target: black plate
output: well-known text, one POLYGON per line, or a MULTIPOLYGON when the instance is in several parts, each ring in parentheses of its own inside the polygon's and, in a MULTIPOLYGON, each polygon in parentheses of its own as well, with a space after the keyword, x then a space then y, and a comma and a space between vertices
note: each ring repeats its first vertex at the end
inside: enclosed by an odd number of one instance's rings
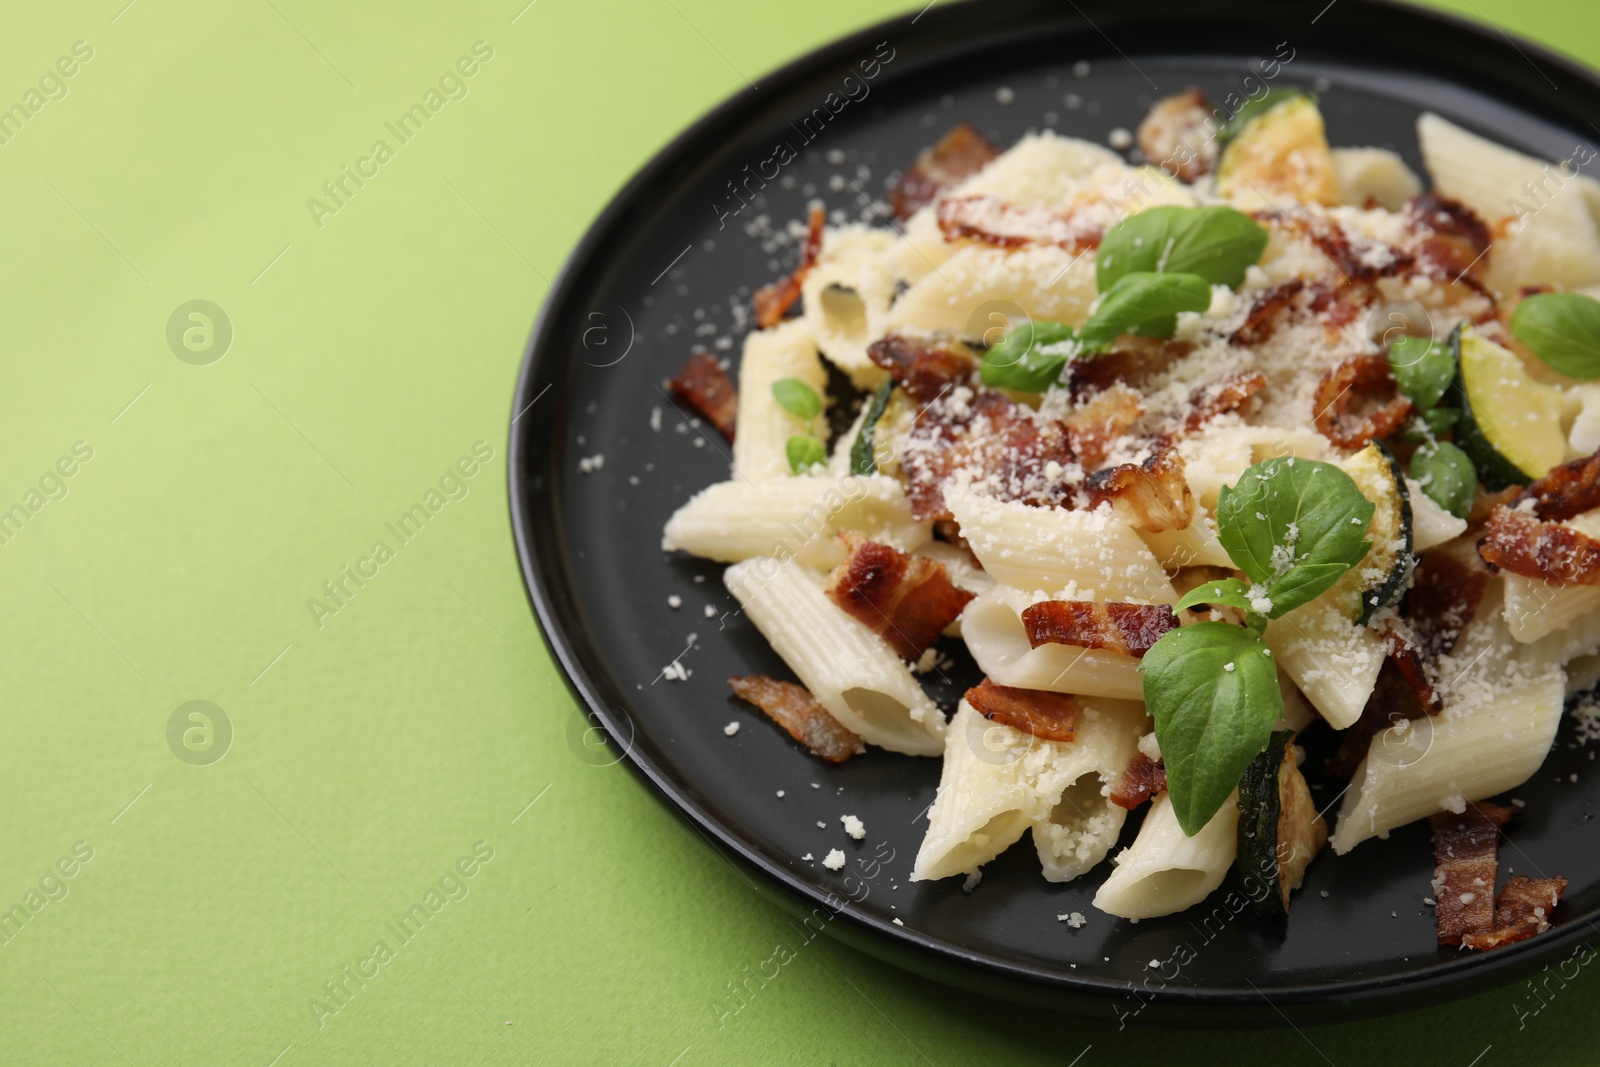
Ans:
POLYGON ((765 76, 683 133, 626 186, 582 241, 547 299, 529 344, 509 431, 513 526, 525 580, 548 639, 585 712, 574 715, 568 737, 578 757, 608 763, 623 757, 690 823, 771 897, 866 951, 928 976, 992 995, 1112 1018, 1219 1026, 1352 1017, 1454 997, 1569 956, 1600 910, 1592 764, 1565 729, 1545 767, 1516 794, 1529 802, 1502 855, 1515 870, 1561 872, 1572 884, 1554 931, 1520 945, 1472 958, 1436 948, 1427 896, 1433 863, 1425 825, 1314 863, 1286 928, 1227 913, 1223 890, 1191 912, 1135 924, 1094 911, 1089 902, 1107 867, 1062 887, 1044 882, 1026 840, 995 861, 970 895, 958 881, 906 883, 938 779, 939 763, 875 752, 837 768, 820 763, 727 693, 730 674, 787 672, 720 585, 720 565, 662 554, 659 534, 667 516, 693 492, 728 475, 727 447, 710 428, 692 429, 659 388, 697 344, 740 343, 734 309, 794 258, 749 235, 764 215, 775 227, 802 216, 812 194, 856 218, 889 176, 957 120, 970 120, 1003 147, 1044 125, 1104 144, 1113 128, 1134 129, 1154 98, 1198 84, 1217 101, 1239 88, 1253 58, 1294 53, 1277 80, 1319 90, 1332 144, 1393 146, 1421 173, 1412 123, 1424 108, 1543 158, 1563 160, 1593 132, 1583 116, 1600 115, 1600 85, 1592 73, 1534 46, 1458 20, 1372 0, 1338 0, 1315 19, 1317 3, 1016 1, 942 5, 869 29, 765 76), (809 116, 814 139, 746 206, 730 192, 786 142, 799 149, 809 116), (851 861, 838 875, 801 859, 838 846, 851 861), (866 842, 847 840, 838 821, 847 812, 866 821, 866 842), (586 713, 602 725, 622 754, 593 746, 586 713), (686 682, 661 679, 662 667, 678 659, 692 674, 686 682), (1076 909, 1090 921, 1075 931, 1055 917, 1076 909), (865 83, 858 64, 877 55, 881 68, 865 83), (583 473, 579 462, 600 455, 604 466, 583 473))

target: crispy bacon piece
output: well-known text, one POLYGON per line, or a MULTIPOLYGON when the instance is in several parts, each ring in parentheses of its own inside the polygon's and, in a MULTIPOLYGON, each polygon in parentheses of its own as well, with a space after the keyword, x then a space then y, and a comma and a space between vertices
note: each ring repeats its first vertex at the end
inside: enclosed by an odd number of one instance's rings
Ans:
POLYGON ((1289 310, 1294 300, 1306 286, 1302 279, 1295 278, 1263 291, 1256 295, 1243 323, 1230 337, 1231 344, 1246 346, 1255 346, 1266 342, 1275 333, 1280 321, 1281 314, 1289 310))
POLYGON ((759 708, 813 754, 833 764, 866 752, 863 740, 832 717, 804 686, 759 675, 729 677, 728 684, 736 695, 759 708))
POLYGON ((1064 381, 1074 400, 1083 400, 1120 383, 1138 391, 1153 377, 1172 363, 1190 354, 1194 347, 1192 342, 1177 338, 1155 339, 1126 335, 1118 339, 1115 350, 1091 359, 1077 359, 1069 363, 1064 376, 1064 381))
POLYGON ((1436 860, 1436 870, 1432 885, 1436 901, 1437 939, 1440 944, 1459 945, 1465 936, 1485 933, 1494 927, 1493 903, 1500 827, 1514 815, 1513 809, 1485 802, 1467 804, 1464 813, 1441 812, 1430 817, 1436 860))
POLYGON ((998 149, 988 141, 971 124, 963 122, 949 131, 932 147, 923 151, 890 192, 889 199, 893 214, 899 219, 906 220, 917 211, 983 168, 1000 153, 998 149))
POLYGON ((1508 506, 1519 496, 1521 487, 1517 485, 1509 485, 1503 489, 1490 494, 1479 482, 1468 518, 1469 526, 1481 526, 1486 522, 1495 509, 1503 505, 1508 506))
POLYGON ((1387 437, 1400 429, 1414 409, 1409 398, 1399 394, 1386 355, 1368 354, 1346 359, 1326 373, 1319 382, 1314 397, 1315 412, 1313 418, 1314 426, 1337 447, 1347 450, 1363 448, 1374 439, 1387 437), (1357 415, 1354 404, 1358 399, 1366 401, 1371 410, 1365 415, 1357 415))
POLYGON ((1423 554, 1414 572, 1413 585, 1405 600, 1404 615, 1421 650, 1432 660, 1449 654, 1454 648, 1463 629, 1475 614, 1491 576, 1475 553, 1443 547, 1423 554))
POLYGON ((1114 384, 1078 404, 1062 419, 1074 454, 1080 464, 1089 467, 1100 465, 1115 444, 1140 417, 1144 410, 1139 394, 1127 385, 1114 384))
POLYGON ((1113 785, 1109 796, 1110 802, 1130 811, 1167 788, 1167 782, 1163 763, 1152 760, 1142 752, 1137 752, 1113 785))
POLYGON ((1339 733, 1340 743, 1338 749, 1325 762, 1327 773, 1333 777, 1349 780, 1363 760, 1367 759, 1373 737, 1382 731, 1408 721, 1424 717, 1426 713, 1417 704, 1413 688, 1403 680, 1392 661, 1384 661, 1373 692, 1357 722, 1339 733))
POLYGON ((1492 512, 1478 545, 1479 554, 1490 565, 1525 577, 1541 579, 1554 586, 1583 585, 1600 585, 1600 542, 1574 529, 1551 522, 1542 522, 1527 512, 1502 506, 1492 512))
POLYGON ((1182 428, 1187 433, 1195 433, 1214 417, 1237 409, 1267 385, 1267 379, 1261 372, 1252 371, 1231 374, 1196 388, 1190 395, 1188 403, 1189 410, 1183 421, 1182 428))
POLYGON ((1157 101, 1137 130, 1137 142, 1146 160, 1179 180, 1190 183, 1212 171, 1218 154, 1215 132, 1217 125, 1213 110, 1204 93, 1197 87, 1157 101))
POLYGON ((1336 270, 1345 284, 1403 273, 1412 266, 1415 257, 1409 251, 1391 246, 1346 228, 1335 220, 1326 216, 1295 212, 1293 218, 1284 217, 1284 222, 1295 232, 1311 243, 1336 270))
POLYGON ((1600 450, 1593 455, 1557 466, 1528 486, 1516 497, 1511 506, 1530 500, 1534 502, 1534 514, 1539 519, 1548 522, 1562 522, 1600 506, 1600 450))
POLYGON ((1412 198, 1407 205, 1407 225, 1412 235, 1417 261, 1430 276, 1454 279, 1487 261, 1487 253, 1491 245, 1491 236, 1488 226, 1470 209, 1458 202, 1429 193, 1412 198))
POLYGON ((1548 929, 1550 925, 1549 917, 1561 899, 1567 884, 1565 877, 1536 878, 1514 875, 1508 879, 1498 896, 1494 926, 1489 932, 1464 935, 1460 944, 1465 948, 1487 950, 1527 939, 1548 929))
POLYGON ((1047 644, 1060 644, 1113 651, 1140 658, 1166 632, 1177 627, 1178 622, 1171 608, 1165 605, 1145 605, 1088 601, 1043 601, 1025 608, 1021 615, 1032 648, 1047 644))
POLYGON ((1059 421, 1042 418, 996 391, 983 391, 964 405, 930 404, 915 421, 902 457, 914 514, 920 521, 952 518, 943 496, 944 485, 958 471, 967 471, 988 482, 995 498, 1041 505, 1059 503, 1068 497, 1067 489, 1046 475, 1052 461, 1064 467, 1075 461, 1067 427, 1059 421))
POLYGON ((822 207, 813 207, 809 214, 807 234, 800 261, 794 271, 773 283, 760 287, 752 297, 752 306, 758 328, 767 329, 781 321, 786 313, 801 296, 802 283, 819 256, 823 239, 826 215, 822 207))
POLYGON ((1418 706, 1428 715, 1435 715, 1442 711, 1442 703, 1438 695, 1431 663, 1424 658, 1420 643, 1405 625, 1392 621, 1384 628, 1382 636, 1389 662, 1409 688, 1418 706))
POLYGON ((670 383, 672 390, 715 426, 730 442, 734 439, 736 427, 737 395, 735 386, 714 356, 703 350, 696 350, 670 383))
POLYGON ((941 396, 954 386, 969 382, 979 363, 970 348, 959 342, 917 338, 892 333, 870 345, 868 354, 873 363, 887 371, 910 396, 923 403, 929 403, 941 396))
POLYGON ((844 532, 838 536, 848 555, 830 575, 825 592, 840 608, 885 638, 899 656, 915 662, 974 596, 953 586, 943 564, 926 557, 905 554, 890 546, 867 540, 856 533, 844 532))
POLYGON ((999 686, 985 678, 978 686, 968 690, 963 698, 985 718, 1009 726, 1043 740, 1067 742, 1073 741, 1076 707, 1072 697, 1052 692, 999 686))
POLYGON ((969 241, 998 248, 1013 249, 1037 245, 1052 245, 1076 253, 1099 247, 1106 230, 1096 216, 1083 211, 1061 212, 1043 206, 1014 204, 989 195, 942 199, 936 208, 938 224, 947 242, 969 241))
POLYGON ((1141 464, 1128 463, 1096 471, 1089 476, 1086 486, 1092 505, 1107 502, 1137 528, 1149 532, 1186 528, 1194 515, 1194 498, 1184 473, 1185 465, 1181 455, 1172 448, 1160 448, 1141 464))

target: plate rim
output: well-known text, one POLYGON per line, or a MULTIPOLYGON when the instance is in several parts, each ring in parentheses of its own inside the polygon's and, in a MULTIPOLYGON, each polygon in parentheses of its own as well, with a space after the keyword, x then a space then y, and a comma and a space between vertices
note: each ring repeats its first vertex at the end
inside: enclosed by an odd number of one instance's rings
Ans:
MULTIPOLYGON (((534 419, 520 429, 517 422, 563 379, 558 323, 582 298, 584 276, 595 270, 626 216, 661 175, 685 163, 697 146, 721 129, 740 128, 775 95, 892 32, 909 43, 918 20, 931 14, 930 27, 994 9, 994 0, 952 0, 875 22, 801 54, 723 99, 666 142, 623 184, 586 228, 547 288, 523 349, 512 397, 507 435, 507 489, 513 546, 526 595, 539 623, 540 636, 582 713, 598 721, 618 756, 664 806, 684 820, 737 869, 765 880, 752 883, 759 895, 795 913, 826 906, 846 924, 827 923, 829 933, 885 962, 970 991, 1081 1014, 1103 1011, 1139 987, 1127 981, 1080 973, 1064 973, 975 951, 863 913, 778 864, 708 812, 627 737, 607 704, 584 666, 579 644, 593 643, 587 635, 575 640, 560 602, 564 593, 562 537, 549 507, 538 520, 533 505, 550 499, 550 491, 530 488, 531 459, 549 459, 554 433, 537 440, 534 419)), ((1209 1026, 1283 1026, 1295 1020, 1334 1021, 1388 1014, 1456 998, 1512 981, 1580 942, 1600 914, 1599 906, 1538 937, 1488 953, 1440 961, 1406 974, 1274 988, 1273 998, 1237 990, 1173 985, 1146 992, 1150 1023, 1209 1026)), ((1457 14, 1398 0, 1341 0, 1372 15, 1416 19, 1470 37, 1498 52, 1509 46, 1538 70, 1535 58, 1600 93, 1600 72, 1538 43, 1457 14)), ((1054 18, 1098 30, 1090 13, 1105 13, 1117 0, 1078 0, 1076 20, 1052 10, 1054 18)), ((1012 7, 1042 6, 1029 0, 1016 0, 1012 7)))

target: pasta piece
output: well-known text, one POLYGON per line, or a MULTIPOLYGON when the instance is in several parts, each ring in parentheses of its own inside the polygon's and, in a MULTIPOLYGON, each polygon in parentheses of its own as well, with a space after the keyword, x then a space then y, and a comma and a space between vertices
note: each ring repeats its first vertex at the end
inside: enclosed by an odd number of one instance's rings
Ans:
POLYGON ((1423 192, 1420 180, 1397 154, 1386 149, 1371 147, 1332 148, 1334 172, 1339 184, 1345 204, 1362 207, 1370 200, 1391 211, 1401 211, 1406 200, 1423 192))
POLYGON ((999 685, 1088 696, 1143 701, 1143 688, 1137 658, 1117 652, 1063 645, 1044 645, 1032 649, 1020 613, 1035 601, 1033 595, 1001 586, 970 601, 961 617, 962 635, 971 655, 987 676, 999 685))
POLYGON ((1150 603, 1174 603, 1176 594, 1152 552, 1126 522, 1104 507, 1093 512, 1029 506, 1018 502, 1004 502, 953 488, 946 490, 946 500, 962 534, 988 573, 1002 584, 1016 588, 1056 593, 1075 585, 1074 599, 1098 599, 1150 603))
POLYGON ((1439 715, 1404 721, 1373 735, 1365 761, 1355 771, 1331 839, 1335 852, 1343 854, 1362 841, 1440 811, 1461 811, 1467 802, 1485 799, 1527 781, 1545 759, 1562 715, 1565 679, 1553 655, 1561 651, 1555 646, 1516 646, 1502 616, 1498 590, 1491 585, 1476 616, 1451 654, 1439 660, 1444 709, 1439 715))
POLYGON ((1136 920, 1175 913, 1200 902, 1222 883, 1235 859, 1237 847, 1236 828, 1239 815, 1236 791, 1196 835, 1188 838, 1179 825, 1168 794, 1164 793, 1154 801, 1133 843, 1115 858, 1115 867, 1093 898, 1094 906, 1113 915, 1136 920))
POLYGON ((1464 533, 1468 523, 1447 512, 1424 493, 1422 487, 1413 479, 1405 478, 1412 512, 1412 529, 1413 551, 1419 553, 1452 540, 1464 533))
POLYGON ((1354 624, 1331 592, 1268 623, 1264 637, 1278 664, 1321 715, 1334 729, 1346 729, 1358 720, 1373 691, 1386 654, 1382 638, 1372 629, 1354 624))
POLYGON ((1098 294, 1092 256, 1080 256, 1052 246, 1037 246, 1011 251, 971 246, 961 247, 902 294, 886 316, 886 329, 905 333, 945 334, 976 342, 994 325, 987 312, 995 306, 1005 308, 1009 316, 1021 312, 1036 319, 1082 324, 1098 294))
POLYGON ((1568 289, 1600 283, 1600 231, 1590 210, 1584 184, 1553 166, 1473 134, 1429 112, 1419 119, 1417 129, 1422 155, 1437 194, 1462 202, 1492 226, 1509 216, 1523 219, 1516 229, 1498 238, 1487 260, 1486 283, 1501 294, 1513 294, 1525 285, 1546 284, 1568 289))
POLYGON ((1156 532, 1136 531, 1163 567, 1169 571, 1179 567, 1206 566, 1233 567, 1232 560, 1220 542, 1215 521, 1197 507, 1196 513, 1187 526, 1181 529, 1156 532))
MULTIPOLYGON (((1600 450, 1600 384, 1581 383, 1568 388, 1565 397, 1572 419, 1569 431, 1567 459, 1572 460, 1592 455, 1600 450)), ((1596 299, 1600 299, 1600 290, 1592 294, 1596 299)))
POLYGON ((963 699, 945 735, 945 753, 939 790, 929 812, 929 826, 913 868, 912 881, 944 878, 975 871, 1021 837, 1032 826, 1051 881, 1067 880, 1098 862, 1114 843, 1125 814, 1098 794, 1120 760, 1124 765, 1135 749, 1145 716, 1137 706, 1111 702, 1091 702, 1079 708, 1079 731, 1072 742, 1046 742, 1001 724, 987 721, 963 699))
POLYGON ((908 500, 898 482, 885 476, 845 476, 838 478, 808 476, 761 482, 738 480, 714 484, 691 498, 674 513, 664 528, 662 547, 664 551, 684 550, 693 555, 730 563, 761 556, 799 559, 813 567, 834 567, 845 555, 833 536, 845 529, 910 552, 928 541, 931 528, 912 519, 908 500))
POLYGON ((821 397, 825 396, 827 378, 808 325, 802 320, 789 320, 772 329, 752 332, 746 338, 739 367, 737 433, 733 445, 734 476, 756 481, 789 478, 792 473, 785 449, 791 435, 809 433, 825 441, 828 432, 826 417, 820 414, 808 422, 793 415, 780 406, 772 394, 772 383, 789 377, 807 384, 821 397))
POLYGON ((809 271, 802 286, 803 319, 824 356, 863 389, 874 388, 884 377, 867 357, 867 346, 884 332, 883 323, 895 294, 896 279, 885 252, 901 238, 893 231, 862 226, 849 226, 830 231, 818 262, 809 271))
POLYGON ((873 745, 912 755, 939 755, 945 730, 945 719, 903 663, 880 637, 833 604, 821 590, 822 575, 799 564, 760 557, 728 568, 724 581, 749 618, 817 700, 841 725, 873 745))
MULTIPOLYGON (((1600 610, 1600 586, 1578 584, 1558 586, 1536 577, 1527 577, 1504 570, 1504 614, 1511 635, 1519 642, 1533 642, 1564 628, 1582 616, 1600 610)), ((1600 508, 1574 517, 1563 524, 1593 538, 1600 538, 1600 508)))

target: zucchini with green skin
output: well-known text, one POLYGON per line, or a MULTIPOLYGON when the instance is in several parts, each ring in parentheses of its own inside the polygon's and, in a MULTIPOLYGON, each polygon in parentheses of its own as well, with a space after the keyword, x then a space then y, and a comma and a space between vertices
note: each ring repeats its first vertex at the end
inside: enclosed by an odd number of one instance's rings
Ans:
POLYGON ((1516 354, 1464 327, 1458 327, 1449 340, 1457 352, 1459 370, 1452 391, 1460 399, 1461 415, 1455 429, 1456 444, 1469 456, 1477 470, 1479 481, 1492 492, 1514 484, 1526 484, 1541 477, 1565 458, 1566 442, 1561 430, 1562 396, 1560 389, 1534 381, 1516 354))
POLYGON ((1269 207, 1283 201, 1337 205, 1342 198, 1321 114, 1311 97, 1292 94, 1245 121, 1224 147, 1217 171, 1216 186, 1218 194, 1230 200, 1269 207))
POLYGON ((1326 841, 1327 829, 1297 764, 1293 730, 1274 731, 1265 749, 1250 763, 1240 781, 1237 802, 1241 813, 1237 828, 1237 863, 1241 880, 1254 910, 1262 916, 1286 916, 1291 892, 1301 885, 1307 866, 1326 841))
POLYGON ((1403 473, 1391 450, 1375 440, 1343 463, 1346 472, 1376 508, 1367 534, 1372 545, 1363 561, 1345 574, 1331 592, 1339 599, 1348 615, 1359 625, 1366 625, 1376 613, 1398 601, 1405 591, 1416 563, 1413 545, 1413 515, 1409 492, 1403 473))

